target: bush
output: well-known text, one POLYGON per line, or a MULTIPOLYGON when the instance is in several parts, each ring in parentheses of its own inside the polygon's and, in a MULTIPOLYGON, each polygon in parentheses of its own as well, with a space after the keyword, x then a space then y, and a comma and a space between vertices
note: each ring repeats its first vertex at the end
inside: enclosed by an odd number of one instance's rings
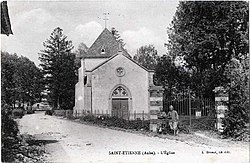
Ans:
POLYGON ((2 119, 1 130, 2 136, 7 136, 16 137, 19 131, 18 128, 17 124, 12 118, 12 113, 10 107, 8 105, 4 105, 1 110, 1 121, 2 119))
MULTIPOLYGON (((214 117, 207 116, 205 117, 201 117, 197 119, 192 119, 191 122, 191 126, 193 130, 215 130, 215 128, 216 118, 214 117)), ((186 120, 182 120, 181 123, 182 125, 189 126, 189 119, 184 119, 186 120)))
POLYGON ((226 72, 229 80, 230 78, 230 83, 226 86, 225 87, 229 89, 229 109, 225 116, 223 120, 224 130, 222 134, 227 137, 231 137, 237 140, 238 138, 241 139, 242 135, 248 135, 246 128, 247 128, 247 123, 249 123, 249 69, 249 55, 248 55, 242 60, 238 60, 235 58, 232 59, 230 64, 226 72))
POLYGON ((14 109, 13 109, 12 113, 15 119, 16 118, 22 118, 24 115, 24 109, 22 108, 16 108, 14 109))
POLYGON ((27 114, 34 114, 36 112, 33 110, 27 110, 27 114))
POLYGON ((46 110, 45 113, 45 115, 53 115, 53 110, 46 110))
POLYGON ((19 131, 17 123, 12 119, 12 113, 10 108, 8 105, 4 105, 2 108, 1 113, 1 118, 2 122, 1 127, 1 134, 2 148, 1 160, 4 162, 10 162, 14 161, 14 157, 15 155, 13 149, 15 149, 20 139, 18 137, 18 133, 19 131))
POLYGON ((227 137, 231 137, 235 139, 236 140, 242 139, 242 135, 249 135, 248 131, 247 130, 247 125, 246 127, 248 120, 248 114, 246 114, 245 108, 240 106, 240 104, 234 105, 233 104, 227 113, 224 119, 223 118, 223 122, 224 128, 223 135, 227 137))
POLYGON ((94 122, 96 120, 96 116, 95 118, 94 116, 89 114, 89 115, 84 116, 79 119, 81 120, 90 122, 94 122))
POLYGON ((94 123, 94 124, 98 124, 110 127, 115 127, 127 129, 144 130, 149 130, 149 121, 147 120, 141 121, 143 120, 127 120, 120 118, 116 117, 102 116, 96 117, 92 115, 87 115, 85 116, 80 118, 81 120, 94 123))
POLYGON ((19 135, 19 131, 17 123, 13 120, 12 115, 11 109, 8 105, 4 105, 1 109, 1 118, 2 122, 1 127, 1 161, 4 162, 43 162, 42 157, 43 159, 43 153, 45 153, 45 150, 39 146, 27 143, 25 138, 21 135, 19 135))
POLYGON ((76 118, 72 115, 74 114, 68 114, 67 113, 66 118, 70 119, 74 119, 76 118))

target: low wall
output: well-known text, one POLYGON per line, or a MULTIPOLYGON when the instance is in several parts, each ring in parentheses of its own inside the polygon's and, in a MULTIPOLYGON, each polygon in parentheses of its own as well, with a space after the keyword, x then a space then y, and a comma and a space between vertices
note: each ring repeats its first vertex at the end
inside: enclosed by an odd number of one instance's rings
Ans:
MULTIPOLYGON (((88 115, 92 115, 97 117, 100 116, 107 116, 109 117, 116 116, 111 113, 111 112, 107 110, 105 111, 93 110, 93 111, 91 114, 89 110, 84 110, 80 111, 74 110, 73 116, 75 117, 79 117, 88 115)), ((149 113, 139 112, 133 111, 135 112, 133 112, 130 111, 125 114, 124 112, 124 114, 120 113, 118 117, 124 119, 129 120, 127 119, 132 120, 140 119, 143 120, 149 120, 150 116, 150 114, 149 113)), ((117 113, 116 115, 118 115, 117 113)))
POLYGON ((52 113, 56 116, 66 116, 67 117, 72 115, 73 114, 73 110, 54 110, 54 113, 52 113))

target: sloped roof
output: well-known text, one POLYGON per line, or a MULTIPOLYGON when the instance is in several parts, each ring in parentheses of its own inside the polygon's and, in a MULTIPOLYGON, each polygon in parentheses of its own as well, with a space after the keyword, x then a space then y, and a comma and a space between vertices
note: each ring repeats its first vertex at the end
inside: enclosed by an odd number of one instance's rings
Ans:
MULTIPOLYGON (((110 31, 106 28, 105 28, 95 41, 88 50, 87 53, 87 55, 85 55, 85 58, 108 58, 116 54, 119 49, 119 43, 110 31), (104 49, 105 49, 105 54, 101 54, 101 50, 104 49)), ((129 57, 131 57, 127 52, 126 50, 125 50, 121 47, 123 54, 129 57)))
POLYGON ((154 72, 154 70, 150 70, 141 65, 134 61, 131 57, 124 54, 125 53, 120 54, 119 52, 117 53, 105 61, 93 68, 92 70, 86 72, 92 72, 98 68, 105 64, 114 58, 119 55, 123 55, 124 56, 132 62, 139 66, 140 67, 148 72, 154 72))
POLYGON ((2 3, 1 1, 1 34, 6 34, 8 36, 9 34, 13 34, 12 30, 11 29, 11 25, 9 16, 8 11, 7 1, 3 1, 2 3))

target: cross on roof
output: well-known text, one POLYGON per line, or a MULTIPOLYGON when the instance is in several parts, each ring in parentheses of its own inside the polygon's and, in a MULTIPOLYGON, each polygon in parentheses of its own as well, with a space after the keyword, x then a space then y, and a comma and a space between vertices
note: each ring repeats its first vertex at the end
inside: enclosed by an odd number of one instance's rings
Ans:
POLYGON ((110 20, 107 18, 107 14, 108 15, 110 14, 108 12, 104 12, 103 14, 104 16, 103 20, 105 21, 105 29, 107 26, 107 20, 110 20))

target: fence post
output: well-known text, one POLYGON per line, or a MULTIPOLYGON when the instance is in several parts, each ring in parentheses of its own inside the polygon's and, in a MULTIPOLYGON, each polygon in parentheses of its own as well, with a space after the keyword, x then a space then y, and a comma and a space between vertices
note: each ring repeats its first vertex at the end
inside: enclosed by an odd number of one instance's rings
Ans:
POLYGON ((134 111, 134 120, 136 120, 136 111, 134 111))
POLYGON ((186 97, 185 99, 186 95, 184 93, 183 97, 182 106, 183 106, 183 110, 181 111, 183 111, 183 115, 186 115, 186 112, 185 105, 186 107, 185 103, 186 97))
POLYGON ((128 122, 130 119, 130 110, 128 110, 128 122))
POLYGON ((142 113, 142 127, 144 127, 144 110, 142 113))
POLYGON ((206 108, 207 100, 206 98, 203 98, 203 106, 201 116, 204 116, 204 112, 206 117, 207 116, 206 112, 206 108))
POLYGON ((191 129, 191 99, 190 90, 190 86, 188 90, 190 91, 188 91, 189 97, 189 123, 191 129))

